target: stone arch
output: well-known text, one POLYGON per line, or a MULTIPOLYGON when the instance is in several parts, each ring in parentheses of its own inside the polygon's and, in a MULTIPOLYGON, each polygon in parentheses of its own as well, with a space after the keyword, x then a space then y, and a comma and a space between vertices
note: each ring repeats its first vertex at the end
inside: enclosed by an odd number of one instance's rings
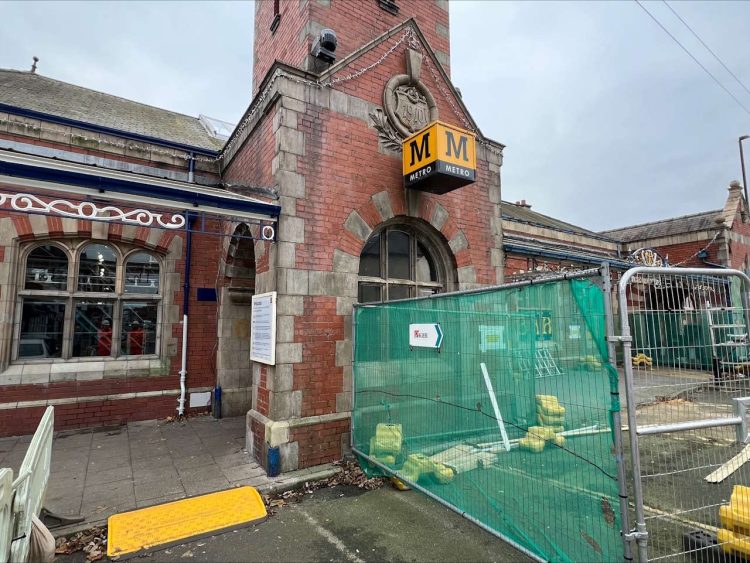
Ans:
POLYGON ((217 384, 222 387, 222 416, 236 416, 245 414, 252 406, 252 369, 250 359, 250 341, 251 299, 255 292, 256 266, 255 242, 253 228, 243 222, 234 227, 231 237, 227 237, 224 247, 223 265, 224 283, 220 290, 217 335, 218 339, 216 360, 217 384))
POLYGON ((357 273, 359 268, 359 256, 366 242, 375 229, 384 222, 400 217, 405 220, 420 219, 423 223, 432 227, 447 244, 455 262, 456 272, 456 282, 449 290, 471 288, 476 284, 476 272, 472 262, 469 242, 463 230, 458 227, 447 209, 432 198, 420 197, 415 205, 410 205, 411 213, 405 207, 403 194, 393 191, 384 190, 371 196, 367 202, 351 212, 347 218, 334 255, 334 270, 337 271, 337 261, 341 272, 357 273))

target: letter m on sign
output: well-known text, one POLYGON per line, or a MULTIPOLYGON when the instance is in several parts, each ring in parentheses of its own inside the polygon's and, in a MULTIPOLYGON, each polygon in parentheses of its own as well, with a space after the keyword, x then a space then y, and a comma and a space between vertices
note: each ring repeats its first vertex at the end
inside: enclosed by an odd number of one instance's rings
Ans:
POLYGON ((447 144, 446 151, 448 157, 462 158, 461 159, 468 162, 467 141, 467 137, 463 135, 460 136, 460 139, 457 144, 453 131, 447 130, 445 131, 447 144))
POLYGON ((429 150, 429 132, 421 136, 421 146, 417 146, 418 139, 415 139, 410 142, 410 151, 411 159, 410 166, 413 166, 417 162, 431 157, 429 150))

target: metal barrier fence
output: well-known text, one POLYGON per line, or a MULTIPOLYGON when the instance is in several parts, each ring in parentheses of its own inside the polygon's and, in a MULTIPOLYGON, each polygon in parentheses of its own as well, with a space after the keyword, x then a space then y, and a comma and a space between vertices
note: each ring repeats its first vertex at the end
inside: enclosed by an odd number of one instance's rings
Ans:
POLYGON ((54 426, 54 407, 48 407, 32 439, 19 471, 17 478, 13 481, 13 472, 9 469, 0 469, 0 561, 26 562, 28 556, 33 516, 38 516, 42 508, 50 472, 51 454, 54 426))
POLYGON ((625 381, 636 528, 629 537, 637 541, 639 560, 673 560, 728 561, 725 557, 750 555, 747 535, 750 525, 750 490, 741 486, 750 483, 750 450, 745 412, 750 402, 750 352, 748 296, 750 281, 742 272, 731 270, 671 268, 635 268, 623 274, 619 286, 619 304, 625 364, 625 381))
POLYGON ((611 561, 631 556, 620 530, 629 530, 621 436, 617 370, 611 365, 615 346, 606 339, 612 325, 608 270, 603 268, 536 281, 523 282, 475 291, 436 295, 426 298, 356 306, 354 316, 354 355, 352 445, 367 471, 391 474, 443 503, 537 559, 549 561, 611 561))
POLYGON ((12 504, 13 496, 12 482, 13 478, 13 473, 11 469, 4 468, 0 470, 0 561, 5 562, 9 560, 10 554, 10 548, 13 530, 12 504))

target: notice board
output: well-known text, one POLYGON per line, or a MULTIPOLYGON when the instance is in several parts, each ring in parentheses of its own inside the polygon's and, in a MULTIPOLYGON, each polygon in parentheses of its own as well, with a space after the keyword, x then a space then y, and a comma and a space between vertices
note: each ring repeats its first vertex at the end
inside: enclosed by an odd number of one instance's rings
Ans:
POLYGON ((251 331, 251 347, 250 356, 251 360, 275 366, 275 342, 276 320, 276 310, 277 292, 270 292, 252 296, 251 331))

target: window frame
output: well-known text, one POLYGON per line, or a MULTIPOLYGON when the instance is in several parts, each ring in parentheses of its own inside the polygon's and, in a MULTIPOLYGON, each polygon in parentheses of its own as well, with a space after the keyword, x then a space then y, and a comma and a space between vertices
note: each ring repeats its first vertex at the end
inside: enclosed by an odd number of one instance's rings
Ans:
POLYGON ((391 286, 408 287, 410 294, 408 298, 421 297, 420 290, 432 289, 434 293, 441 293, 452 290, 454 284, 450 273, 455 270, 449 262, 447 252, 437 240, 423 229, 411 223, 405 222, 394 222, 385 224, 370 234, 360 253, 360 261, 366 247, 375 236, 379 236, 380 251, 379 262, 381 276, 369 276, 358 274, 358 286, 357 298, 359 303, 360 290, 363 285, 376 285, 380 287, 380 300, 371 303, 392 301, 396 299, 389 299, 391 286), (388 259, 389 235, 393 232, 403 232, 409 236, 409 271, 410 279, 396 278, 390 278, 388 268, 388 259), (417 251, 419 243, 434 265, 436 281, 417 281, 417 251))
POLYGON ((79 242, 69 242, 54 240, 36 241, 28 244, 21 250, 16 281, 14 327, 10 353, 10 364, 100 361, 147 359, 159 359, 162 355, 162 328, 165 272, 163 257, 151 250, 138 247, 125 247, 112 241, 87 239, 79 242), (35 358, 19 357, 24 301, 28 299, 63 303, 65 308, 62 333, 61 357, 35 358), (112 337, 109 356, 73 356, 75 325, 75 311, 78 304, 87 301, 99 301, 112 304, 112 337), (156 318, 154 352, 140 355, 128 355, 122 350, 121 337, 124 304, 128 302, 154 302, 156 306, 156 318), (28 259, 33 251, 42 246, 54 246, 62 250, 68 260, 67 284, 65 290, 25 289, 28 259), (115 292, 95 292, 78 290, 82 252, 90 245, 105 245, 112 249, 115 256, 115 292), (155 259, 159 267, 159 286, 157 293, 125 293, 125 270, 128 261, 134 254, 146 253, 155 259))

